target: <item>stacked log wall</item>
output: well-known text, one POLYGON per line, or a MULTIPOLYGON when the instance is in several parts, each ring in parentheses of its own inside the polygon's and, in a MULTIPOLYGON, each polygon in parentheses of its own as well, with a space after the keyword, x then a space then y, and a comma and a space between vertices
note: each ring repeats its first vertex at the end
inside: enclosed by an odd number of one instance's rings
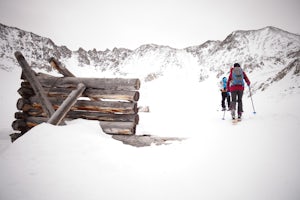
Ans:
MULTIPOLYGON (((76 88, 78 84, 83 84, 86 88, 79 99, 76 102, 65 115, 65 119, 68 120, 81 118, 91 120, 98 120, 103 131, 109 134, 126 134, 130 135, 135 134, 136 126, 139 121, 138 108, 137 103, 139 99, 139 93, 140 83, 139 79, 104 78, 89 78, 67 77, 56 77, 41 73, 35 74, 38 81, 41 85, 43 89, 43 95, 45 95, 55 111, 59 108, 71 92, 76 88)), ((49 118, 50 118, 48 113, 44 111, 43 106, 39 97, 34 91, 34 89, 22 72, 21 77, 22 81, 18 92, 21 96, 18 100, 16 105, 18 110, 15 114, 15 120, 12 124, 13 129, 19 132, 12 136, 12 140, 22 135, 35 126, 41 123, 48 122, 49 118)))

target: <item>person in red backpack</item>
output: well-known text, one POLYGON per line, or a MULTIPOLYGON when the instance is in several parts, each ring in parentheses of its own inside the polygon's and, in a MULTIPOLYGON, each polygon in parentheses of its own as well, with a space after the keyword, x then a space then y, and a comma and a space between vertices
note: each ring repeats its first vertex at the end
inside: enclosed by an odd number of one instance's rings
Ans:
POLYGON ((235 119, 236 109, 236 103, 238 103, 238 107, 237 112, 238 116, 238 120, 241 120, 243 109, 243 105, 242 100, 244 88, 244 79, 249 87, 250 86, 250 82, 246 74, 242 69, 239 64, 240 63, 235 63, 233 68, 230 71, 230 73, 227 84, 227 87, 231 93, 232 100, 231 103, 230 107, 231 111, 232 119, 235 119))

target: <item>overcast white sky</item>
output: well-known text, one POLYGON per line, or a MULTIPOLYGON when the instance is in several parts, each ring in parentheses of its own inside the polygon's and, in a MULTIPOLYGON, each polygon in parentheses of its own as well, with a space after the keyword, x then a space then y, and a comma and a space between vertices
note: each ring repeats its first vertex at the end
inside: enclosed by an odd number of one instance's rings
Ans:
POLYGON ((262 28, 266 26, 274 26, 296 34, 300 34, 300 0, 0 0, 0 22, 6 25, 20 28, 49 38, 59 45, 65 45, 72 50, 77 50, 80 46, 87 50, 95 48, 99 50, 111 49, 115 47, 122 47, 132 49, 138 48, 141 45, 151 43, 170 46, 176 48, 184 48, 190 46, 199 45, 208 40, 224 40, 232 31, 239 30, 250 30, 262 28))

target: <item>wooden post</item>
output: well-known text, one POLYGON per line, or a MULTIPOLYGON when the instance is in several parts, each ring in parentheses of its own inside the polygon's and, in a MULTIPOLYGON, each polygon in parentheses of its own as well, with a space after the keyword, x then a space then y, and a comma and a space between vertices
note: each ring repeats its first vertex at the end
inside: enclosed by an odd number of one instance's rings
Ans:
POLYGON ((49 118, 50 117, 51 117, 55 111, 50 102, 45 94, 45 92, 37 77, 35 75, 33 70, 32 70, 22 54, 20 53, 22 52, 17 51, 16 53, 15 51, 15 56, 19 63, 22 68, 23 72, 27 79, 30 83, 36 95, 38 96, 41 103, 43 109, 49 118))
POLYGON ((62 66, 59 62, 59 61, 52 57, 49 60, 50 65, 54 68, 60 73, 66 77, 75 77, 75 75, 74 75, 66 68, 62 66))
POLYGON ((73 90, 70 94, 63 102, 61 105, 51 117, 48 121, 48 123, 55 125, 58 125, 65 116, 67 113, 76 102, 78 97, 80 97, 83 92, 85 89, 86 88, 84 84, 80 83, 79 83, 76 90, 73 90))

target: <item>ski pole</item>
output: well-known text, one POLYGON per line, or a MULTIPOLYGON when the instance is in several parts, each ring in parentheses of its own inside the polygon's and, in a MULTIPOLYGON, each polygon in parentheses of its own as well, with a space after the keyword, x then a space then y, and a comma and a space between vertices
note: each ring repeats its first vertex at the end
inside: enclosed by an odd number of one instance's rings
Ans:
POLYGON ((254 106, 254 103, 253 102, 251 90, 250 85, 249 87, 249 91, 252 104, 253 110, 253 114, 257 114, 256 113, 254 106))
POLYGON ((224 111, 222 120, 226 120, 225 119, 226 108, 224 111))

